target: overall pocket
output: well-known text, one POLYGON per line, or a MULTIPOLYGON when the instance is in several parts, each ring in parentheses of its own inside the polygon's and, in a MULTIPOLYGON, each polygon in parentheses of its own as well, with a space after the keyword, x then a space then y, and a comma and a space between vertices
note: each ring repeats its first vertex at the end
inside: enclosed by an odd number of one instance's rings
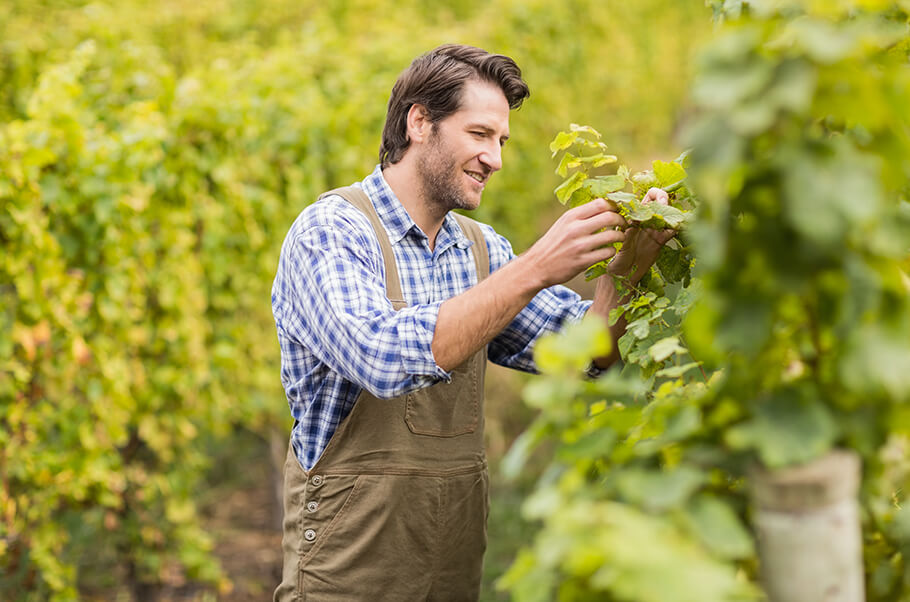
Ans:
POLYGON ((448 383, 440 383, 411 393, 406 396, 406 405, 405 420, 409 430, 415 434, 442 437, 453 437, 474 432, 478 428, 480 421, 483 375, 482 367, 486 359, 486 353, 478 352, 452 372, 452 380, 448 383))

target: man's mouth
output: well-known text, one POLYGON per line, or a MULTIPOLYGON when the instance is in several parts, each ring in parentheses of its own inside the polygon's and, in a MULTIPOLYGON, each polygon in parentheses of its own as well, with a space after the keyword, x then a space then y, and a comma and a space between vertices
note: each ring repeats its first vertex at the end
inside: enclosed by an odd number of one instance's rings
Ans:
POLYGON ((465 173, 470 177, 479 183, 484 184, 488 176, 478 172, 470 171, 465 170, 465 173))

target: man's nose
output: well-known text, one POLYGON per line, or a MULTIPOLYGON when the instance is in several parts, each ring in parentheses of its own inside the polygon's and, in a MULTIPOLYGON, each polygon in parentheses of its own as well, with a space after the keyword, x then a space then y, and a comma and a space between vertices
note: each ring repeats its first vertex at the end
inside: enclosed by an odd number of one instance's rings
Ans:
POLYGON ((484 150, 479 157, 480 161, 494 172, 502 168, 502 146, 494 142, 486 148, 484 150))

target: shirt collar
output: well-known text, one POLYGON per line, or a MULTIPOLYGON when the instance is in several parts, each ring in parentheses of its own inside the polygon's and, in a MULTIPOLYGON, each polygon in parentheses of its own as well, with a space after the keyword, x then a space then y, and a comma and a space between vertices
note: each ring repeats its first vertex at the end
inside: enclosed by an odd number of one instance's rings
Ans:
MULTIPOLYGON (((366 177, 361 183, 363 189, 372 201, 378 215, 388 234, 390 243, 394 245, 403 239, 408 233, 413 231, 416 236, 426 238, 426 236, 415 223, 388 184, 382 174, 381 165, 377 165, 371 174, 366 177)), ((436 241, 436 252, 440 253, 452 245, 462 249, 470 247, 473 243, 464 234, 450 211, 445 217, 436 241)))

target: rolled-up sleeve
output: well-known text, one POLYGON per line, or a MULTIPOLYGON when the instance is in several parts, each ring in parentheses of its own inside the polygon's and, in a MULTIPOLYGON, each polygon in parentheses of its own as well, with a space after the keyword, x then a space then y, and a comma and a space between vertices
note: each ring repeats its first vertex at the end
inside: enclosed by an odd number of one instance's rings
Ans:
MULTIPOLYGON (((488 348, 489 359, 495 363, 507 367, 533 373, 539 372, 533 359, 533 350, 538 339, 545 334, 559 332, 567 325, 581 320, 592 302, 584 300, 576 293, 565 286, 557 285, 541 290, 531 301, 507 326, 503 331, 492 340, 488 348)), ((488 226, 484 226, 490 256, 491 272, 496 270, 516 257, 509 242, 488 226)))
POLYGON ((357 209, 339 210, 336 204, 332 211, 318 202, 303 212, 283 246, 273 293, 273 308, 279 332, 295 343, 305 347, 330 369, 379 398, 392 398, 451 377, 436 364, 431 349, 440 302, 403 308, 396 312, 386 295, 382 254, 369 222, 357 209))

